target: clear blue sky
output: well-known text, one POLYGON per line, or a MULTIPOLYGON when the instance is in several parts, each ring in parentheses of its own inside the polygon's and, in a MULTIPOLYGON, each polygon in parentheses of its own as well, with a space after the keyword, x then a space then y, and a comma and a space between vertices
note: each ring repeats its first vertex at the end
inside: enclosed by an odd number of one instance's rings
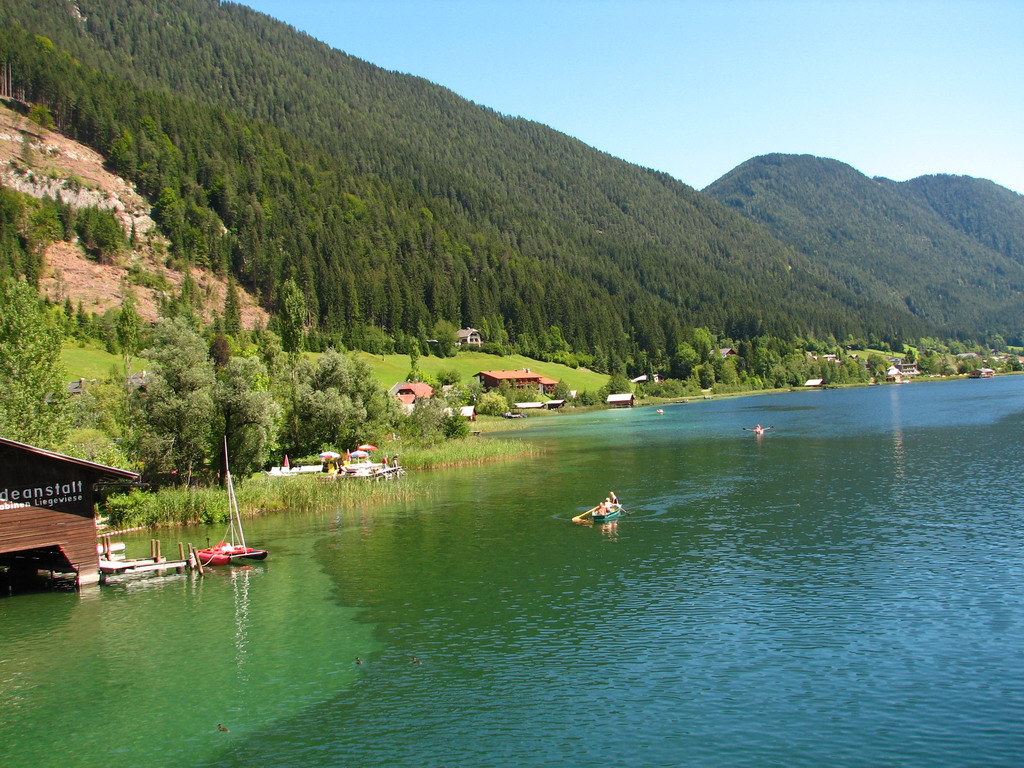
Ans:
POLYGON ((963 174, 988 179, 1024 194, 1024 0, 428 0, 243 0, 246 5, 288 23, 331 46, 389 70, 418 75, 501 113, 538 121, 625 160, 666 172, 700 189, 749 158, 770 152, 805 153, 842 160, 866 174, 902 180, 929 173, 963 174))

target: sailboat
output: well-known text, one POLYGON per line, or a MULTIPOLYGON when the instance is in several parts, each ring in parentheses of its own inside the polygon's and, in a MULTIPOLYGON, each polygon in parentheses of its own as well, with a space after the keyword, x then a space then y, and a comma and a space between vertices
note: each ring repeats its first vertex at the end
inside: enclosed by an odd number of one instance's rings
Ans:
POLYGON ((246 545, 242 523, 228 463, 226 437, 224 442, 225 460, 225 473, 229 507, 229 524, 222 541, 211 547, 195 551, 202 566, 212 566, 227 565, 237 560, 263 560, 269 555, 266 550, 253 548, 246 545))

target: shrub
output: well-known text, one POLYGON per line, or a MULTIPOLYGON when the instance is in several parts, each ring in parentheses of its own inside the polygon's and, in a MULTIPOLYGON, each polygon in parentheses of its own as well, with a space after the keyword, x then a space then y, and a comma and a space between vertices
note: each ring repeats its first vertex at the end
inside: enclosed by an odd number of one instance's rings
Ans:
POLYGON ((457 410, 444 417, 441 423, 441 431, 446 439, 456 439, 468 437, 470 430, 468 421, 457 410))
POLYGON ((500 393, 493 391, 482 393, 477 406, 477 411, 482 414, 496 416, 500 415, 509 409, 508 401, 500 393))

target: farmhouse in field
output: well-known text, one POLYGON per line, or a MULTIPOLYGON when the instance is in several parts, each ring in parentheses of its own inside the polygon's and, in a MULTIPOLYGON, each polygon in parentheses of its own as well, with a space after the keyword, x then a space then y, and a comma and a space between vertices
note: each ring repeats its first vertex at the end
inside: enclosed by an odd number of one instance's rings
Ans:
POLYGON ((483 339, 481 333, 476 329, 467 327, 459 330, 456 334, 457 339, 455 344, 458 346, 470 345, 479 346, 483 344, 483 339))

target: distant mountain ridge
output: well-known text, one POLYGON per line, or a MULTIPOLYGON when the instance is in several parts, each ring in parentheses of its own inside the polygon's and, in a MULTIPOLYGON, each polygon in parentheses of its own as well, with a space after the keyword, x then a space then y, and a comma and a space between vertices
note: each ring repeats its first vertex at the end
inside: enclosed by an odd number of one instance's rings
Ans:
POLYGON ((1024 196, 988 180, 964 176, 939 174, 922 176, 903 183, 904 187, 920 197, 950 225, 975 239, 984 246, 1020 263, 1024 263, 1024 196))
POLYGON ((1024 197, 988 181, 968 177, 926 176, 906 182, 868 177, 843 162, 806 155, 771 154, 749 160, 707 187, 704 192, 764 226, 777 238, 791 244, 859 295, 888 304, 894 311, 907 310, 935 326, 963 335, 1008 334, 1018 336, 1024 320, 1024 240, 1024 197))

